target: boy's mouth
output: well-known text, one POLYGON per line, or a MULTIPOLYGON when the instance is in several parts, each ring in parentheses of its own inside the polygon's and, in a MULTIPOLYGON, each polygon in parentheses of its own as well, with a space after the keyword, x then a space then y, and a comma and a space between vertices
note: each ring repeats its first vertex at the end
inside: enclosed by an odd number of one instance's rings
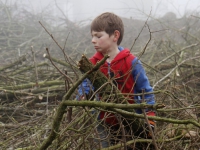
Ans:
POLYGON ((94 47, 95 49, 99 49, 99 47, 95 46, 94 47))

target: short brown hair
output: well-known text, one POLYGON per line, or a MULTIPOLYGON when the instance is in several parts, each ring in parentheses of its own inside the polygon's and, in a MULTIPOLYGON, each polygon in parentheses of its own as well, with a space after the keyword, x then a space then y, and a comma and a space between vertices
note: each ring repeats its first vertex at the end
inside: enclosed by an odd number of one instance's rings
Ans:
POLYGON ((113 33, 114 35, 114 31, 117 30, 120 32, 120 36, 117 42, 118 46, 120 44, 123 38, 124 30, 124 26, 122 21, 121 18, 113 13, 106 12, 98 16, 92 21, 91 26, 91 32, 94 31, 98 32, 105 31, 110 37, 113 33))

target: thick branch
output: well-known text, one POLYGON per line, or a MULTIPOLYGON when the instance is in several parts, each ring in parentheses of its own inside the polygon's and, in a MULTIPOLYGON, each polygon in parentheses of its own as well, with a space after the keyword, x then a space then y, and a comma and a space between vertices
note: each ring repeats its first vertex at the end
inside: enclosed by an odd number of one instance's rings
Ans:
POLYGON ((150 105, 145 103, 135 104, 122 104, 110 103, 109 101, 109 103, 97 101, 71 101, 69 100, 64 102, 64 105, 69 106, 81 106, 85 107, 83 106, 95 107, 99 107, 103 109, 117 108, 120 109, 144 109, 149 108, 153 109, 157 110, 155 109, 160 109, 166 106, 162 104, 160 104, 150 105))
MULTIPOLYGON (((179 120, 171 118, 160 117, 156 116, 148 116, 148 119, 159 121, 164 122, 166 122, 178 124, 183 124, 187 125, 188 124, 192 124, 197 127, 200 128, 200 123, 196 122, 198 121, 192 120, 179 120)), ((124 115, 122 116, 133 117, 140 118, 144 118, 144 115, 131 112, 126 111, 124 110, 112 108, 111 110, 116 112, 117 113, 124 115)))

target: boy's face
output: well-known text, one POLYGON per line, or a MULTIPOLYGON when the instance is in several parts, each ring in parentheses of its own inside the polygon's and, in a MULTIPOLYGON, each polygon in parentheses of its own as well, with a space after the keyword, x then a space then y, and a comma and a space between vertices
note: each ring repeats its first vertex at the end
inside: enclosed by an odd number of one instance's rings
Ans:
POLYGON ((93 31, 91 32, 92 38, 92 42, 97 52, 102 52, 100 53, 105 54, 111 51, 112 51, 113 48, 117 45, 116 40, 114 34, 110 36, 104 31, 99 32, 93 31))

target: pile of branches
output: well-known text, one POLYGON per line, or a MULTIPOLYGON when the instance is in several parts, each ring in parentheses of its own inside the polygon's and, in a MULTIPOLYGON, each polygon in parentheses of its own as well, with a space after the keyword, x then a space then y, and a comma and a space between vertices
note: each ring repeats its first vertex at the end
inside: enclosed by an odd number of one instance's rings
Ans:
MULTIPOLYGON (((198 143, 200 142, 199 133, 200 124, 199 119, 200 110, 199 93, 199 53, 199 43, 198 36, 193 32, 181 32, 180 35, 184 37, 185 41, 175 42, 171 39, 166 40, 155 38, 153 28, 146 23, 148 34, 147 39, 148 43, 136 54, 143 63, 154 89, 157 104, 152 106, 144 104, 138 104, 129 105, 122 103, 117 104, 113 101, 116 94, 115 86, 107 87, 101 85, 111 85, 105 78, 93 82, 102 81, 97 83, 97 92, 110 91, 105 95, 104 102, 97 102, 94 97, 95 93, 81 101, 76 101, 77 88, 83 79, 96 77, 96 72, 101 64, 89 67, 84 55, 78 64, 73 58, 77 57, 80 43, 88 46, 88 39, 84 39, 78 43, 75 42, 71 45, 66 44, 69 39, 57 40, 54 35, 55 28, 42 21, 35 27, 25 21, 27 24, 20 28, 18 20, 20 15, 9 14, 13 17, 9 18, 15 22, 9 22, 10 26, 4 23, 1 24, 3 29, 0 34, 7 37, 7 40, 1 41, 4 45, 1 50, 2 55, 0 71, 0 132, 0 147, 4 149, 88 149, 99 148, 99 143, 95 143, 93 139, 98 137, 96 130, 96 126, 100 123, 96 120, 99 111, 110 111, 116 114, 122 121, 131 118, 140 126, 139 120, 145 121, 145 114, 140 115, 131 110, 135 108, 145 108, 150 107, 156 111, 157 116, 148 118, 157 121, 157 125, 154 135, 154 139, 141 139, 135 136, 133 140, 122 138, 123 140, 110 147, 110 149, 123 149, 126 145, 130 145, 134 146, 135 142, 153 144, 160 149, 199 149, 198 143), (18 49, 11 56, 7 50, 18 49), (33 34, 27 34, 27 29, 34 30, 33 34), (44 43, 53 43, 51 47, 45 46, 44 43), (12 41, 12 37, 17 37, 19 40, 12 41), (39 61, 37 56, 43 58, 39 61), (73 48, 75 44, 77 49, 73 48), (24 51, 22 56, 21 50, 24 51), (18 47, 13 43, 17 43, 18 47)), ((7 20, 10 16, 5 13, 8 7, 6 6, 1 8, 2 14, 7 20)), ((125 137, 129 135, 123 132, 119 132, 120 136, 125 137)), ((73 33, 80 32, 80 27, 73 33)), ((118 96, 123 99, 119 91, 118 96)))
MULTIPOLYGON (((111 111, 119 115, 120 119, 133 118, 137 122, 137 118, 145 118, 144 114, 140 115, 128 110, 135 108, 145 108, 150 107, 156 111, 158 116, 149 118, 157 121, 157 128, 155 132, 155 140, 156 146, 160 148, 165 147, 165 148, 182 144, 179 148, 186 147, 197 147, 199 131, 198 115, 199 105, 195 97, 190 97, 194 99, 180 99, 189 93, 185 89, 190 89, 188 85, 183 88, 174 87, 171 83, 171 78, 167 78, 167 83, 161 81, 157 83, 160 86, 167 85, 168 88, 155 90, 158 104, 151 106, 143 104, 139 105, 115 104, 114 101, 104 102, 88 101, 74 101, 78 85, 86 78, 97 77, 96 75, 89 75, 100 67, 101 62, 96 66, 92 66, 88 67, 88 62, 84 55, 78 65, 74 65, 67 55, 62 47, 58 44, 64 56, 64 61, 51 57, 47 47, 47 54, 43 56, 49 61, 44 63, 40 64, 35 60, 34 50, 32 50, 32 55, 22 57, 8 65, 1 68, 1 103, 1 134, 3 135, 0 143, 2 148, 20 148, 33 149, 36 147, 39 149, 69 149, 88 149, 100 146, 94 144, 93 140, 96 136, 95 127, 99 124, 96 120, 98 113, 93 114, 92 111, 97 110, 111 111), (81 75, 78 69, 86 73, 81 75), (167 105, 165 109, 161 109, 163 105, 167 105), (176 90, 168 90, 174 88, 176 90)), ((122 141, 123 144, 117 143, 109 149, 116 149, 122 147, 122 145, 134 145, 135 142, 142 142, 153 143, 152 139, 147 139, 141 140, 138 136, 138 140, 122 141)), ((97 81, 101 81, 102 85, 97 86, 105 91, 112 91, 112 87, 106 90, 101 86, 108 82, 105 78, 102 82, 99 77, 97 81)), ((104 96, 112 100, 112 95, 117 94, 115 89, 115 93, 104 96)), ((161 73, 158 69, 154 68, 157 73, 161 73)), ((175 85, 180 84, 177 79, 175 85)), ((93 100, 91 95, 88 99, 93 100)), ((51 38, 56 41, 52 35, 51 38)), ((49 33, 46 27, 45 30, 49 33)), ((164 78, 159 80, 165 80, 164 78)))

